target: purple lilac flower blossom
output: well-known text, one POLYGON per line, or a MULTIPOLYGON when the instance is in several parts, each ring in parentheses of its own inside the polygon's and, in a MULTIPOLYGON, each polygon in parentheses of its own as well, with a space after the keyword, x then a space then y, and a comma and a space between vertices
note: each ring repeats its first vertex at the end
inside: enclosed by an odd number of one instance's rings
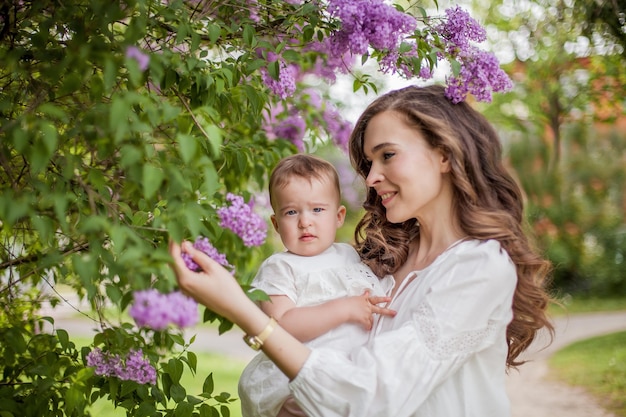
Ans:
POLYGON ((279 122, 277 126, 274 127, 274 133, 277 137, 289 140, 291 142, 302 152, 304 151, 304 143, 303 139, 306 131, 306 124, 302 117, 298 115, 291 115, 279 122))
POLYGON ((277 80, 271 76, 266 68, 262 68, 261 71, 262 77, 264 82, 273 93, 282 99, 292 96, 296 90, 296 81, 299 71, 298 66, 280 61, 279 64, 279 79, 277 80))
POLYGON ((173 292, 169 294, 163 294, 154 289, 149 289, 142 291, 137 291, 133 294, 134 300, 133 304, 130 309, 129 313, 139 327, 146 327, 158 331, 163 330, 172 324, 182 328, 194 326, 198 321, 198 317, 197 304, 194 300, 179 292, 173 292))
POLYGON ((267 225, 263 218, 253 211, 253 203, 252 199, 247 205, 244 201, 242 197, 228 192, 226 198, 231 204, 222 207, 217 210, 217 213, 220 218, 220 226, 230 229, 242 239, 245 246, 259 246, 264 243, 267 235, 267 225))
POLYGON ((435 32, 447 41, 446 52, 460 64, 459 74, 447 78, 446 97, 455 103, 465 100, 467 94, 471 94, 479 101, 488 102, 492 101, 492 93, 508 91, 512 88, 512 82, 506 73, 500 68, 499 63, 494 54, 479 49, 471 42, 483 42, 486 38, 486 30, 464 10, 458 7, 446 9, 447 17, 444 22, 434 28, 435 32))
POLYGON ((333 107, 325 109, 323 114, 323 118, 326 124, 326 128, 333 143, 342 150, 347 153, 348 151, 348 142, 353 128, 352 123, 342 118, 341 114, 333 107))
POLYGON ((500 67, 497 59, 492 53, 477 50, 468 57, 460 57, 461 68, 458 77, 448 77, 445 93, 446 97, 454 103, 462 102, 468 93, 473 94, 477 101, 488 102, 492 101, 492 92, 502 92, 510 90, 513 86, 512 82, 508 76, 500 67))
POLYGON ((433 75, 430 68, 425 66, 420 68, 419 77, 425 80, 431 79, 433 76, 433 75))
POLYGON ((380 0, 329 0, 328 9, 332 16, 338 19, 341 24, 341 28, 322 42, 316 44, 311 48, 327 55, 326 68, 317 68, 326 72, 337 70, 345 71, 350 67, 355 55, 367 53, 369 46, 381 50, 396 50, 402 38, 411 34, 417 25, 415 18, 399 11, 380 0))
POLYGON ((467 11, 458 6, 454 8, 449 8, 445 10, 447 17, 444 22, 435 28, 436 32, 448 41, 447 50, 451 53, 465 54, 475 52, 470 42, 482 42, 486 40, 486 31, 476 20, 471 17, 467 11))
MULTIPOLYGON (((232 268, 232 265, 227 261, 226 256, 218 251, 210 242, 208 238, 204 237, 198 237, 194 243, 193 247, 203 252, 221 265, 228 268, 232 268)), ((186 265, 190 270, 195 271, 199 271, 200 267, 195 263, 189 254, 183 252, 181 255, 186 265)))
POLYGON ((96 375, 111 377, 116 377, 122 380, 131 380, 143 384, 156 384, 156 370, 150 363, 148 359, 144 359, 144 355, 142 349, 131 350, 124 361, 118 354, 113 354, 109 352, 104 352, 99 348, 94 348, 86 357, 87 365, 95 368, 96 375))
POLYGON ((135 46, 127 46, 125 56, 129 59, 134 59, 136 60, 141 71, 145 71, 148 67, 150 59, 149 55, 143 52, 142 50, 135 46))
POLYGON ((258 23, 261 19, 259 15, 259 6, 257 2, 255 1, 250 1, 249 3, 248 1, 249 18, 254 22, 258 23))

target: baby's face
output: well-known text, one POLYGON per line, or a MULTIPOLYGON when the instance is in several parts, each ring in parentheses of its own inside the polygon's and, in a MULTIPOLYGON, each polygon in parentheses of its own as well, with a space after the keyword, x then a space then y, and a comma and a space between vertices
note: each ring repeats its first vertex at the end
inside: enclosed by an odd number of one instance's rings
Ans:
POLYGON ((330 180, 313 178, 310 180, 299 177, 294 177, 284 187, 275 189, 273 198, 274 204, 274 214, 271 218, 273 224, 287 250, 295 254, 303 256, 313 256, 323 252, 334 242, 337 229, 342 225, 345 218, 345 207, 341 206, 338 197, 337 192, 330 180))

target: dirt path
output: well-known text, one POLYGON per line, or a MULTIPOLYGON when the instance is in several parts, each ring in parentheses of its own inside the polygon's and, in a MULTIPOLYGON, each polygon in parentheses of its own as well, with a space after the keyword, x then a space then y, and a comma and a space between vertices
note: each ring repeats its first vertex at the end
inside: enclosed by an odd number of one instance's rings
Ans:
MULTIPOLYGON (((545 335, 541 335, 523 358, 529 361, 517 371, 512 371, 507 379, 507 388, 512 404, 512 417, 616 417, 602 408, 593 397, 579 388, 548 379, 547 357, 561 348, 575 341, 626 329, 626 311, 613 313, 598 313, 559 318, 555 320, 556 333, 555 340, 548 348, 544 348, 546 341, 545 335)), ((196 340, 192 348, 198 351, 209 351, 225 355, 242 362, 242 367, 256 354, 241 340, 242 332, 236 328, 220 336, 214 328, 202 324, 185 334, 186 341, 196 334, 196 340)), ((95 323, 82 319, 76 319, 76 314, 68 315, 60 314, 55 310, 51 315, 56 316, 56 328, 64 328, 71 334, 81 334, 88 335, 95 331, 95 323)))
POLYGON ((556 351, 576 341, 617 331, 626 330, 626 312, 596 313, 559 318, 555 320, 556 334, 554 342, 548 348, 543 349, 547 341, 545 334, 534 343, 524 357, 529 362, 520 367, 519 371, 512 371, 507 380, 507 388, 512 404, 512 417, 553 417, 557 416, 578 417, 616 417, 611 413, 605 411, 593 397, 580 388, 574 387, 548 379, 548 371, 547 358, 556 351))

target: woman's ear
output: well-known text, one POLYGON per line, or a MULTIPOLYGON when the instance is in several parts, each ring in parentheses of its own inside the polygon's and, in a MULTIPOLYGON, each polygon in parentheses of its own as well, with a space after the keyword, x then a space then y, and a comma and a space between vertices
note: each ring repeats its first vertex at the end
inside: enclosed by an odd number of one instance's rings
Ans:
POLYGON ((451 169, 450 160, 448 153, 445 149, 439 149, 440 157, 440 172, 442 173, 446 173, 450 172, 451 169))

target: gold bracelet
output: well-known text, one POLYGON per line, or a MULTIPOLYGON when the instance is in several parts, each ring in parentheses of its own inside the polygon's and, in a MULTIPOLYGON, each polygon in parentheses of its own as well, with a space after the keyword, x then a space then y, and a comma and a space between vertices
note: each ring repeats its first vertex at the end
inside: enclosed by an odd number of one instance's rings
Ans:
POLYGON ((260 350, 264 343, 273 331, 277 324, 276 320, 272 317, 270 317, 270 321, 263 330, 262 332, 255 336, 245 335, 244 334, 243 339, 253 350, 257 351, 260 350))

